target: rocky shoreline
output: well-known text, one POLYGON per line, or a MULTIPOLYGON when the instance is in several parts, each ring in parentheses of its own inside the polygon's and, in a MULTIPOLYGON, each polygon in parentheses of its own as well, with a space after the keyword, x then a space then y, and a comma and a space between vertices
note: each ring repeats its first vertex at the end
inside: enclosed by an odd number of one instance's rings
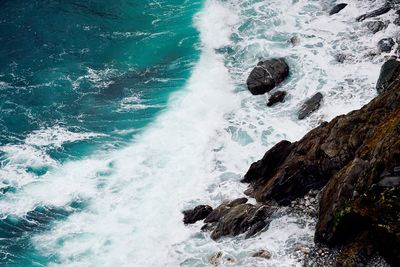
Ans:
MULTIPOLYGON (((260 232, 268 229, 270 221, 280 213, 295 214, 309 219, 315 223, 315 241, 312 247, 299 246, 296 253, 299 262, 304 266, 335 266, 339 267, 368 266, 400 266, 400 92, 400 62, 392 56, 382 66, 380 76, 376 86, 378 96, 362 108, 337 117, 329 122, 324 122, 296 142, 283 140, 266 152, 263 158, 252 164, 241 181, 250 185, 244 193, 248 196, 256 199, 257 203, 251 205, 246 197, 224 202, 215 208, 205 205, 198 206, 191 210, 184 211, 184 223, 189 224, 204 220, 202 231, 208 231, 214 241, 222 237, 241 235, 245 238, 251 238, 260 232)), ((247 80, 248 89, 254 95, 265 94, 280 84, 289 74, 289 66, 283 58, 260 61, 250 74, 247 80)), ((305 101, 298 113, 298 120, 303 119, 319 108, 323 100, 323 95, 318 93, 305 101)), ((387 1, 384 6, 356 18, 360 22, 370 18, 377 17, 399 7, 397 1, 387 1)), ((378 43, 378 53, 389 53, 396 44, 392 37, 378 43)), ((267 105, 269 107, 284 101, 286 93, 278 90, 271 96, 267 105)), ((385 27, 380 20, 366 22, 366 27, 375 33, 385 27)), ((339 4, 331 9, 330 15, 334 15, 346 8, 346 4, 339 4)), ((268 251, 258 251, 253 256, 268 259, 268 251)), ((214 257, 211 264, 217 266, 219 256, 214 257)))

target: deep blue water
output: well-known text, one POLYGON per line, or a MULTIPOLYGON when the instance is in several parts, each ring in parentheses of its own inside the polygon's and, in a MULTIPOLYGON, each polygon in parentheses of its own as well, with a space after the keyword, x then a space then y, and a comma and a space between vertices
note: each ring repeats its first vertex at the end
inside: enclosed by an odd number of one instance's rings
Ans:
MULTIPOLYGON (((42 131, 46 138, 52 140, 52 129, 60 129, 68 135, 87 133, 97 134, 93 137, 63 142, 59 145, 44 146, 44 153, 53 160, 60 163, 84 158, 97 152, 122 147, 133 138, 163 110, 171 93, 182 88, 190 74, 193 65, 199 57, 199 34, 192 25, 193 15, 201 9, 202 1, 182 0, 85 0, 1 0, 0 8, 0 147, 22 145, 42 131)), ((48 230, 54 221, 62 220, 75 212, 79 212, 86 204, 77 200, 64 208, 39 206, 22 217, 8 213, 0 214, 0 266, 42 266, 58 260, 56 256, 40 255, 31 244, 31 235, 48 230)), ((0 172, 1 191, 0 198, 11 197, 21 188, 0 172)), ((37 167, 21 164, 21 172, 33 173, 38 178, 49 170, 45 167, 37 167)), ((8 154, 0 151, 0 167, 7 168, 11 163, 8 154)))

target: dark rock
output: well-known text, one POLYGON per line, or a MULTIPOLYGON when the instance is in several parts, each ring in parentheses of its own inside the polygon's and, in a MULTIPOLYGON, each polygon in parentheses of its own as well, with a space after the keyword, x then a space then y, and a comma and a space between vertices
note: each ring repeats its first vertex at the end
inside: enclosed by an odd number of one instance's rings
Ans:
POLYGON ((379 182, 378 185, 378 186, 385 187, 399 186, 400 184, 400 177, 396 176, 398 177, 386 177, 379 182))
POLYGON ((298 36, 294 36, 290 38, 289 42, 294 46, 298 45, 300 42, 300 38, 298 36))
POLYGON ((379 79, 378 79, 376 87, 379 94, 381 94, 388 90, 394 83, 398 78, 400 73, 400 62, 395 59, 390 59, 384 63, 381 68, 380 73, 379 79))
POLYGON ((391 52, 392 49, 395 44, 395 40, 394 42, 393 38, 383 38, 385 39, 381 39, 378 43, 378 50, 382 53, 387 53, 391 52))
POLYGON ((320 107, 320 104, 323 98, 323 96, 322 94, 318 92, 304 103, 301 108, 298 114, 298 119, 301 120, 316 110, 320 107))
POLYGON ((258 257, 266 259, 270 259, 272 256, 271 252, 270 252, 267 250, 263 249, 253 254, 252 257, 258 257))
POLYGON ((247 236, 249 237, 255 234, 259 231, 265 228, 266 224, 262 227, 263 223, 266 219, 272 213, 272 209, 265 205, 240 204, 233 207, 228 207, 223 216, 219 217, 216 222, 215 227, 211 234, 212 239, 216 240, 223 236, 235 236, 244 233, 251 228, 251 233, 247 236))
POLYGON ((268 92, 283 81, 289 74, 289 67, 284 59, 272 59, 264 61, 260 61, 257 65, 251 72, 247 80, 247 85, 250 92, 254 95, 259 95, 268 92))
POLYGON ((269 97, 267 105, 269 107, 273 106, 276 103, 280 102, 284 102, 284 99, 286 95, 286 92, 284 91, 277 91, 269 97))
POLYGON ((247 239, 253 236, 267 227, 269 224, 263 220, 261 221, 259 221, 250 227, 250 228, 247 232, 245 238, 247 239))
POLYGON ((362 15, 356 18, 357 21, 362 21, 366 19, 367 18, 376 17, 386 13, 390 11, 392 7, 391 6, 389 2, 382 7, 365 14, 362 15))
POLYGON ((375 34, 376 33, 379 31, 380 31, 386 28, 386 26, 384 22, 380 21, 368 21, 367 23, 366 21, 366 26, 369 30, 375 34))
POLYGON ((183 221, 184 221, 185 224, 192 224, 200 220, 202 220, 206 218, 213 210, 212 207, 211 207, 207 205, 198 205, 200 206, 196 206, 194 209, 188 210, 183 211, 184 217, 183 221))
POLYGON ((336 54, 335 56, 335 60, 340 63, 343 63, 347 57, 347 55, 345 54, 343 54, 339 53, 341 54, 336 54))
POLYGON ((244 197, 243 198, 239 198, 232 201, 228 204, 231 207, 238 206, 236 205, 244 204, 248 202, 248 199, 244 197))
POLYGON ((333 7, 329 13, 329 15, 332 15, 338 13, 348 5, 345 3, 340 3, 333 7))

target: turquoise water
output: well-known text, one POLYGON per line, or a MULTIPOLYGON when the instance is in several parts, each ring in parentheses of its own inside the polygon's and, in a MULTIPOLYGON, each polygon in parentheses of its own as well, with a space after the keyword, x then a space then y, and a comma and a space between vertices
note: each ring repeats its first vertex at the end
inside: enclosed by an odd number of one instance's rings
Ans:
MULTIPOLYGON (((201 1, 177 0, 118 0, 112 1, 96 0, 82 1, 78 0, 62 1, 55 0, 39 1, 12 0, 14 1, 0 1, 0 145, 4 147, 16 147, 26 144, 29 139, 34 148, 38 148, 38 138, 46 143, 39 149, 48 159, 57 164, 72 160, 79 160, 99 151, 111 150, 125 146, 130 141, 164 109, 170 94, 184 85, 198 56, 198 32, 193 26, 193 16, 201 7, 201 1), (57 135, 61 135, 62 140, 57 144, 57 135)), ((55 255, 43 256, 32 247, 31 237, 35 234, 48 230, 54 222, 67 218, 70 214, 81 211, 86 204, 78 199, 62 207, 49 207, 45 205, 38 205, 26 214, 22 216, 4 212, 0 224, 0 266, 40 266, 59 261, 55 255)), ((4 200, 19 192, 25 185, 3 172, 0 176, 2 183, 0 197, 4 200)), ((33 180, 39 179, 52 168, 49 164, 31 164, 24 162, 17 171, 20 176, 29 174, 33 180)), ((0 154, 0 166, 5 169, 15 163, 3 148, 0 154)))

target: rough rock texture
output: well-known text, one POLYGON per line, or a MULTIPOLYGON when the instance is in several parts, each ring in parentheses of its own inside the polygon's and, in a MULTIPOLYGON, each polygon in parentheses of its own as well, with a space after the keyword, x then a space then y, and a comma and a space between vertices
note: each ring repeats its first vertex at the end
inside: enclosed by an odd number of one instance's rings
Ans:
POLYGON ((213 211, 204 221, 207 225, 202 229, 211 230, 211 238, 216 240, 223 236, 235 236, 247 232, 245 237, 248 238, 254 235, 268 226, 266 219, 271 215, 272 211, 271 207, 261 204, 254 205, 245 203, 241 203, 241 201, 236 200, 230 203, 224 203, 215 209, 213 211))
POLYGON ((322 94, 318 92, 309 99, 305 101, 305 102, 300 109, 298 115, 298 119, 301 120, 308 116, 310 114, 318 109, 323 98, 323 96, 322 94))
POLYGON ((268 107, 270 107, 279 102, 284 102, 284 99, 287 93, 284 91, 277 91, 269 97, 267 104, 268 107))
MULTIPOLYGON (((288 205, 295 199, 303 196, 311 189, 318 189, 325 186, 321 194, 319 213, 319 219, 316 230, 316 240, 330 244, 345 245, 338 259, 337 266, 356 266, 361 259, 370 257, 374 251, 378 251, 392 266, 400 266, 400 190, 398 181, 400 166, 400 82, 382 82, 378 89, 382 93, 361 109, 337 117, 328 123, 324 123, 310 132, 297 142, 281 141, 265 154, 261 160, 252 164, 243 181, 251 184, 247 193, 261 202, 266 202, 272 199, 281 204, 288 205)), ((398 76, 398 71, 390 76, 398 76)), ((386 64, 398 64, 392 61, 386 64)))
POLYGON ((194 208, 195 209, 187 210, 183 211, 184 217, 184 219, 183 220, 185 224, 192 224, 200 220, 202 220, 206 218, 213 210, 212 207, 211 207, 207 205, 200 205, 194 208))
POLYGON ((375 17, 379 16, 388 12, 392 9, 392 7, 391 3, 386 3, 385 5, 380 8, 379 8, 368 13, 362 15, 356 18, 357 21, 362 21, 368 18, 375 17))
POLYGON ((343 9, 348 5, 345 3, 341 3, 339 4, 338 4, 332 8, 329 14, 329 15, 333 15, 340 12, 343 9))
POLYGON ((378 48, 379 52, 383 53, 387 53, 391 52, 393 47, 394 47, 395 43, 396 42, 392 39, 394 38, 383 38, 385 39, 381 39, 378 43, 378 48))
POLYGON ((375 34, 376 33, 379 31, 380 31, 386 28, 386 26, 384 22, 380 21, 367 21, 369 22, 365 22, 367 23, 365 24, 368 29, 375 34))
POLYGON ((400 69, 400 62, 395 59, 389 59, 389 60, 385 62, 381 68, 380 73, 379 79, 378 79, 376 87, 378 92, 380 94, 386 91, 386 89, 390 87, 399 77, 400 69))
POLYGON ((247 85, 250 92, 254 95, 258 95, 263 94, 270 91, 284 80, 289 74, 289 67, 284 59, 271 59, 264 61, 260 61, 257 65, 251 72, 247 80, 247 85))

